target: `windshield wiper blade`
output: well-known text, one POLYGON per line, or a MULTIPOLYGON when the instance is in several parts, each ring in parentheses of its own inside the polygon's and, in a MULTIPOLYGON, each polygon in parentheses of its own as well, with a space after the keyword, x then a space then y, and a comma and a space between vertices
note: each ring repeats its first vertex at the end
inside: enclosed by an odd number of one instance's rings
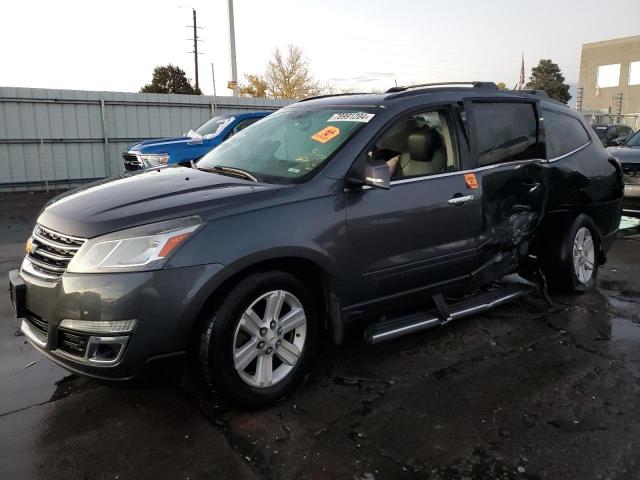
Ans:
POLYGON ((227 174, 232 176, 245 178, 255 182, 259 184, 259 179, 252 174, 247 171, 233 167, 221 166, 216 165, 212 167, 206 168, 202 168, 195 165, 196 168, 200 170, 213 172, 216 173, 227 174))

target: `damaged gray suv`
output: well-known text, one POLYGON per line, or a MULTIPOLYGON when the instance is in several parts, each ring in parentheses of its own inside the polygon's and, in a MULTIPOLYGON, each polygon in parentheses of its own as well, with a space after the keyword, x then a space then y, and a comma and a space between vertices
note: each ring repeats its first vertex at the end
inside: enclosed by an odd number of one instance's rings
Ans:
POLYGON ((137 376, 152 362, 186 355, 205 386, 235 404, 255 407, 276 400, 296 385, 318 352, 320 336, 327 334, 340 345, 349 327, 362 329, 367 342, 378 343, 482 311, 531 291, 532 287, 578 292, 591 288, 617 232, 623 197, 622 169, 576 112, 538 92, 505 92, 488 82, 462 85, 436 84, 394 88, 383 94, 356 94, 311 98, 287 107, 243 131, 189 167, 167 167, 89 185, 58 197, 45 206, 27 243, 27 254, 19 271, 10 272, 11 297, 24 334, 37 350, 73 372, 103 379, 123 380, 137 376))

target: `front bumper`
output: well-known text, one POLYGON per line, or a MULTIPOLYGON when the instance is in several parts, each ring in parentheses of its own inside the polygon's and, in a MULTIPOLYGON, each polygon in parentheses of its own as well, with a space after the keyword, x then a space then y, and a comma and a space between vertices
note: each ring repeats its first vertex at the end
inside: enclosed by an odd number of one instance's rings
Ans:
MULTIPOLYGON (((25 283, 22 330, 33 346, 55 362, 76 373, 104 379, 128 379, 140 374, 151 361, 184 353, 188 345, 191 331, 195 321, 212 292, 234 272, 220 264, 205 265, 147 272, 100 274, 63 274, 57 282, 49 282, 33 277, 22 271, 19 278, 25 283), (131 332, 93 333, 70 330, 59 325, 63 319, 97 322, 135 320, 135 327, 131 332), (115 344, 113 356, 106 361, 91 361, 91 348, 109 348, 109 344, 115 344)), ((17 272, 10 273, 14 280, 17 272)))
POLYGON ((636 217, 640 217, 640 183, 628 183, 628 181, 625 185, 625 194, 623 206, 623 215, 633 216, 636 217))

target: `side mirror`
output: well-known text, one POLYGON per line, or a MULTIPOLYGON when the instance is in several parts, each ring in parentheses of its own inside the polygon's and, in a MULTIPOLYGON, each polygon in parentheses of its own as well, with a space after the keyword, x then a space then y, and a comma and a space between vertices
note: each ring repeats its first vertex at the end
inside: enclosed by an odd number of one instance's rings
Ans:
POLYGON ((390 189, 390 175, 389 166, 384 162, 377 162, 373 164, 366 163, 364 174, 364 184, 377 188, 386 189, 386 190, 390 189))

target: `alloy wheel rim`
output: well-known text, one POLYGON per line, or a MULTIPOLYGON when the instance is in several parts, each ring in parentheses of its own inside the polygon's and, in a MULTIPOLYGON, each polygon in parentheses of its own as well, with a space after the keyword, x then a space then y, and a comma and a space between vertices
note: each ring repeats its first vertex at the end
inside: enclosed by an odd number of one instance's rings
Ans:
POLYGON ((284 380, 291 372, 299 360, 305 345, 307 321, 303 306, 296 296, 286 290, 275 290, 266 293, 254 300, 241 316, 235 329, 233 341, 233 356, 234 366, 241 379, 250 386, 258 388, 270 387, 284 380))
POLYGON ((577 232, 574 240, 573 249, 573 256, 574 272, 579 282, 585 284, 589 282, 593 275, 595 256, 595 251, 593 239, 591 232, 587 227, 581 227, 577 232))

